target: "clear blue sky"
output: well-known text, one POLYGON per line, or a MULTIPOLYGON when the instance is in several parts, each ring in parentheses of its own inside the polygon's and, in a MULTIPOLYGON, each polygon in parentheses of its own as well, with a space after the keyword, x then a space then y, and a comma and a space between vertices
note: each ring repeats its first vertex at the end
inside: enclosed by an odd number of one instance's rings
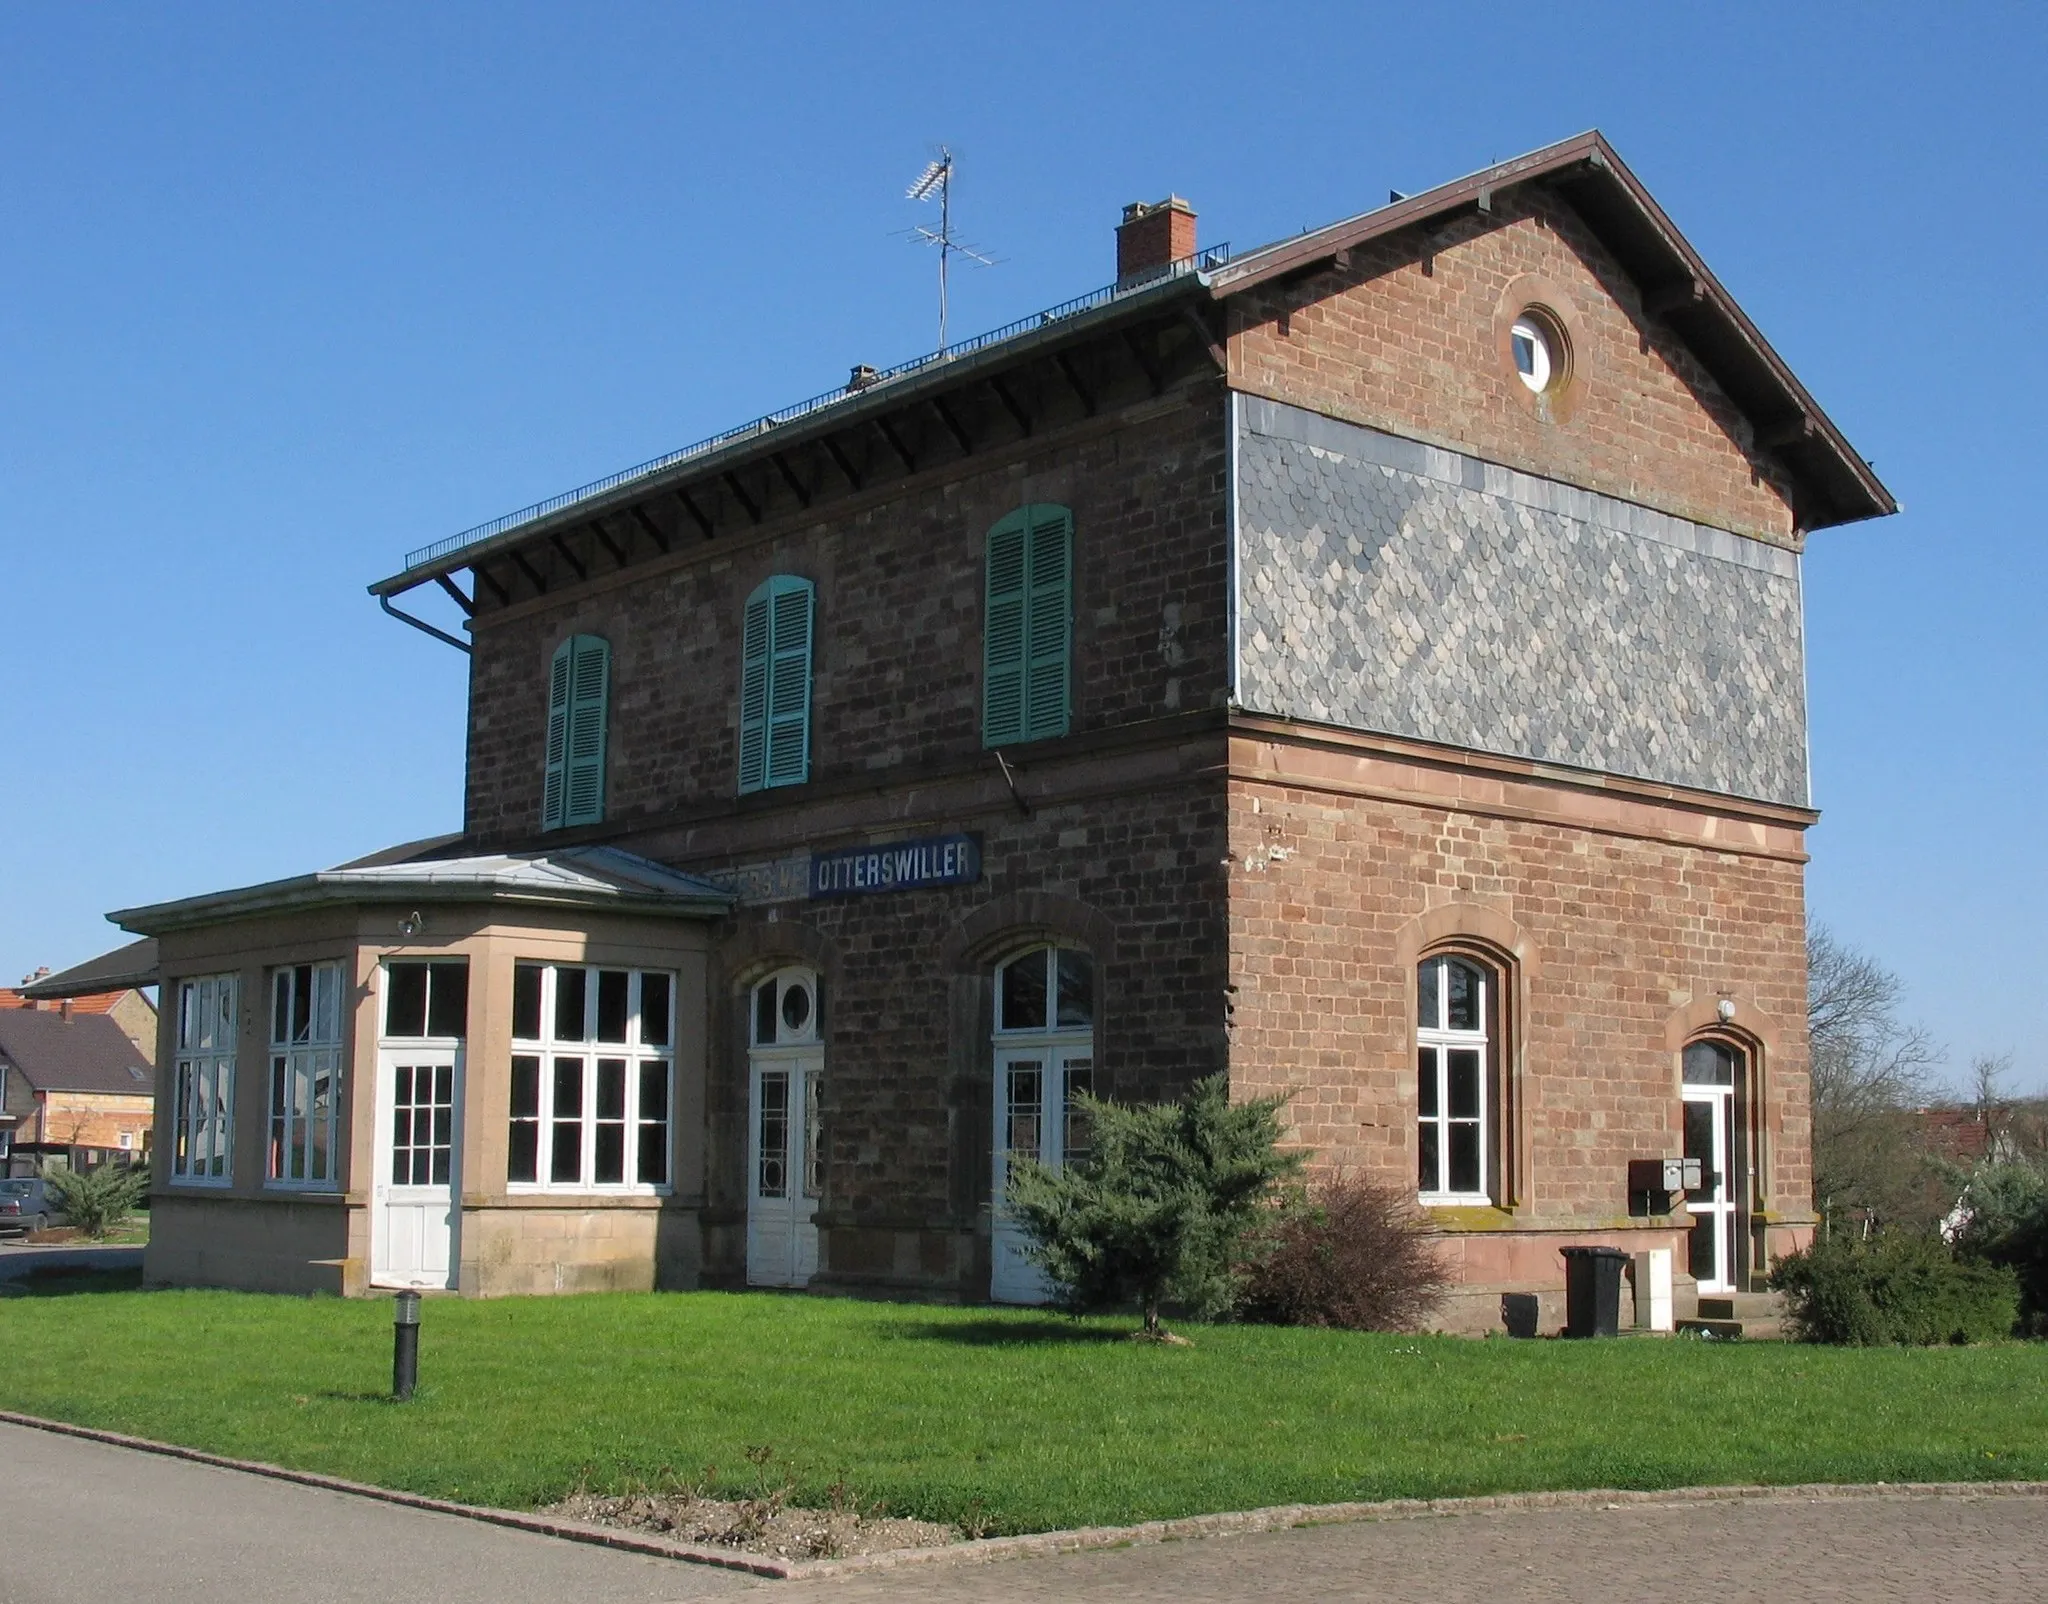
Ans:
POLYGON ((940 139, 959 154, 958 221, 1001 265, 956 280, 955 329, 989 327, 1105 282, 1120 204, 1179 191, 1198 206, 1204 241, 1255 245, 1596 125, 1606 132, 1908 508, 1898 519, 1817 535, 1807 565, 1814 772, 1813 909, 1907 979, 1907 1013, 1938 1033, 1958 1067, 1977 1051, 2013 1050, 2022 1086, 2048 1086, 2042 508, 2047 11, 2039 7, 1066 5, 701 7, 579 2, 573 5, 9 5, 0 12, 0 662, 11 724, 0 771, 0 982, 112 946, 104 910, 297 872, 460 823, 464 659, 380 615, 363 589, 413 547, 833 385, 858 360, 886 366, 933 344, 932 261, 895 233, 921 219, 902 189, 940 139))

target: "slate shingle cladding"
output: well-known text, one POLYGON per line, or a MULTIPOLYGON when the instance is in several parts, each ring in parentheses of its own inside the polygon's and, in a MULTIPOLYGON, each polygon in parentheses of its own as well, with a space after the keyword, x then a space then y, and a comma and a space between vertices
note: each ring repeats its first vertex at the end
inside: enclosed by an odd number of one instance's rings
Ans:
POLYGON ((1779 547, 1278 403, 1239 397, 1238 502, 1241 571, 1239 700, 1246 709, 1800 806, 1808 803, 1799 559, 1779 547))

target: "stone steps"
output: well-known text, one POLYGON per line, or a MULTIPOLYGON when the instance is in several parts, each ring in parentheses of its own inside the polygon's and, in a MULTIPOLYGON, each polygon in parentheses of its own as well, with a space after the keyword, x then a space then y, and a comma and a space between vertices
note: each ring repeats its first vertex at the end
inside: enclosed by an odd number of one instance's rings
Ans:
POLYGON ((1766 1340, 1780 1338, 1783 1333, 1781 1300, 1778 1294, 1767 1292, 1739 1292, 1728 1294, 1698 1296, 1695 1315, 1675 1321, 1677 1330, 1720 1339, 1739 1338, 1766 1340))

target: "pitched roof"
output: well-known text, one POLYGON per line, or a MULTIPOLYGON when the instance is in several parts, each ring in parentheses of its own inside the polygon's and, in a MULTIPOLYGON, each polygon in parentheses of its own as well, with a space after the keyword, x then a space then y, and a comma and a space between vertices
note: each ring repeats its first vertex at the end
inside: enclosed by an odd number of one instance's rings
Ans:
POLYGON ((1755 428, 1758 445, 1782 462, 1792 478, 1798 527, 1808 530, 1891 514, 1899 505, 1599 131, 1589 131, 1410 197, 1235 257, 1224 246, 1179 263, 1166 276, 1119 283, 879 375, 879 381, 828 393, 408 554, 404 569, 368 587, 388 606, 392 597, 600 514, 788 450, 807 439, 976 383, 1088 336, 1116 332, 1160 313, 1163 303, 1213 304, 1277 278, 1314 269, 1341 249, 1406 229, 1436 227, 1464 215, 1489 212, 1495 196, 1522 185, 1544 185, 1565 198, 1642 289, 1646 310, 1681 338, 1755 428))
POLYGON ((68 1019, 57 1013, 18 1008, 0 1010, 0 1056, 38 1090, 153 1095, 153 1068, 118 1025, 105 1015, 75 1015, 68 1019))
POLYGON ((1758 443, 1786 463, 1797 488, 1799 525, 1806 530, 1896 513, 1898 503, 1605 138, 1596 129, 1388 205, 1238 257, 1207 276, 1218 300, 1317 265, 1343 250, 1408 228, 1438 225, 1456 216, 1490 212, 1494 196, 1525 184, 1545 184, 1563 196, 1644 292, 1645 308, 1673 329, 1757 430, 1758 443))
POLYGON ((615 848, 583 845, 539 853, 363 863, 272 882, 115 912, 108 917, 125 930, 158 934, 252 915, 323 904, 394 904, 406 906, 457 903, 498 902, 704 918, 721 916, 733 903, 732 894, 714 883, 615 848))
MULTIPOLYGON (((71 1003, 73 1014, 106 1014, 133 988, 125 987, 112 991, 93 993, 62 999, 71 1003)), ((33 997, 24 991, 10 988, 0 988, 0 1009, 38 1007, 45 999, 33 997)))
POLYGON ((136 941, 22 987, 19 995, 32 1000, 72 998, 82 999, 157 984, 158 954, 154 939, 136 941))

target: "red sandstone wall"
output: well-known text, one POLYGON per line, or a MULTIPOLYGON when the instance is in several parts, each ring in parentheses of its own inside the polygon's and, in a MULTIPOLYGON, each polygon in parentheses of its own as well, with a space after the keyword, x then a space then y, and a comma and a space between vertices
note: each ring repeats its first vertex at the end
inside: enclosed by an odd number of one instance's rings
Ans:
POLYGON ((1252 291, 1230 302, 1232 385, 1341 418, 1443 445, 1760 538, 1792 543, 1790 505, 1772 464, 1749 451, 1754 432, 1675 337, 1643 314, 1640 292, 1560 200, 1519 190, 1502 200, 1499 222, 1475 219, 1451 226, 1428 257, 1421 231, 1410 230, 1354 251, 1350 265, 1252 291), (1545 421, 1511 370, 1503 348, 1504 329, 1529 298, 1557 303, 1573 341, 1578 393, 1564 421, 1545 421))
POLYGON ((1768 1037, 1761 1109, 1767 1207, 1802 1220, 1810 1213, 1803 889, 1796 828, 1773 827, 1766 851, 1715 849, 1691 808, 1664 807, 1673 840, 1616 832, 1570 793, 1533 783, 1498 786, 1494 805, 1427 802, 1260 780, 1254 772, 1290 764, 1239 739, 1232 766, 1230 894, 1233 1078, 1245 1095, 1289 1090, 1296 1133, 1326 1167, 1368 1172, 1405 1191, 1414 1186, 1416 1084, 1411 957, 1400 936, 1420 916, 1450 904, 1478 910, 1524 937, 1522 1009, 1516 1026, 1522 1063, 1521 1165, 1512 1219, 1464 1222, 1488 1228, 1626 1226, 1626 1160, 1682 1151, 1676 1031, 1726 991, 1738 1002, 1737 1025, 1768 1037))
POLYGON ((899 781, 921 768, 987 762, 980 740, 984 536, 991 525, 1026 500, 1066 503, 1075 517, 1074 729, 1078 734, 1221 702, 1226 686, 1227 447, 1220 388, 1211 383, 1116 420, 1068 431, 1062 440, 933 473, 858 513, 701 548, 564 597, 479 616, 472 665, 466 829, 481 845, 526 840, 538 834, 547 669, 555 645, 573 632, 599 633, 613 644, 607 823, 646 823, 683 808, 732 807, 735 795, 740 623, 744 598, 769 574, 794 572, 818 584, 813 691, 812 784, 876 775, 899 781))

